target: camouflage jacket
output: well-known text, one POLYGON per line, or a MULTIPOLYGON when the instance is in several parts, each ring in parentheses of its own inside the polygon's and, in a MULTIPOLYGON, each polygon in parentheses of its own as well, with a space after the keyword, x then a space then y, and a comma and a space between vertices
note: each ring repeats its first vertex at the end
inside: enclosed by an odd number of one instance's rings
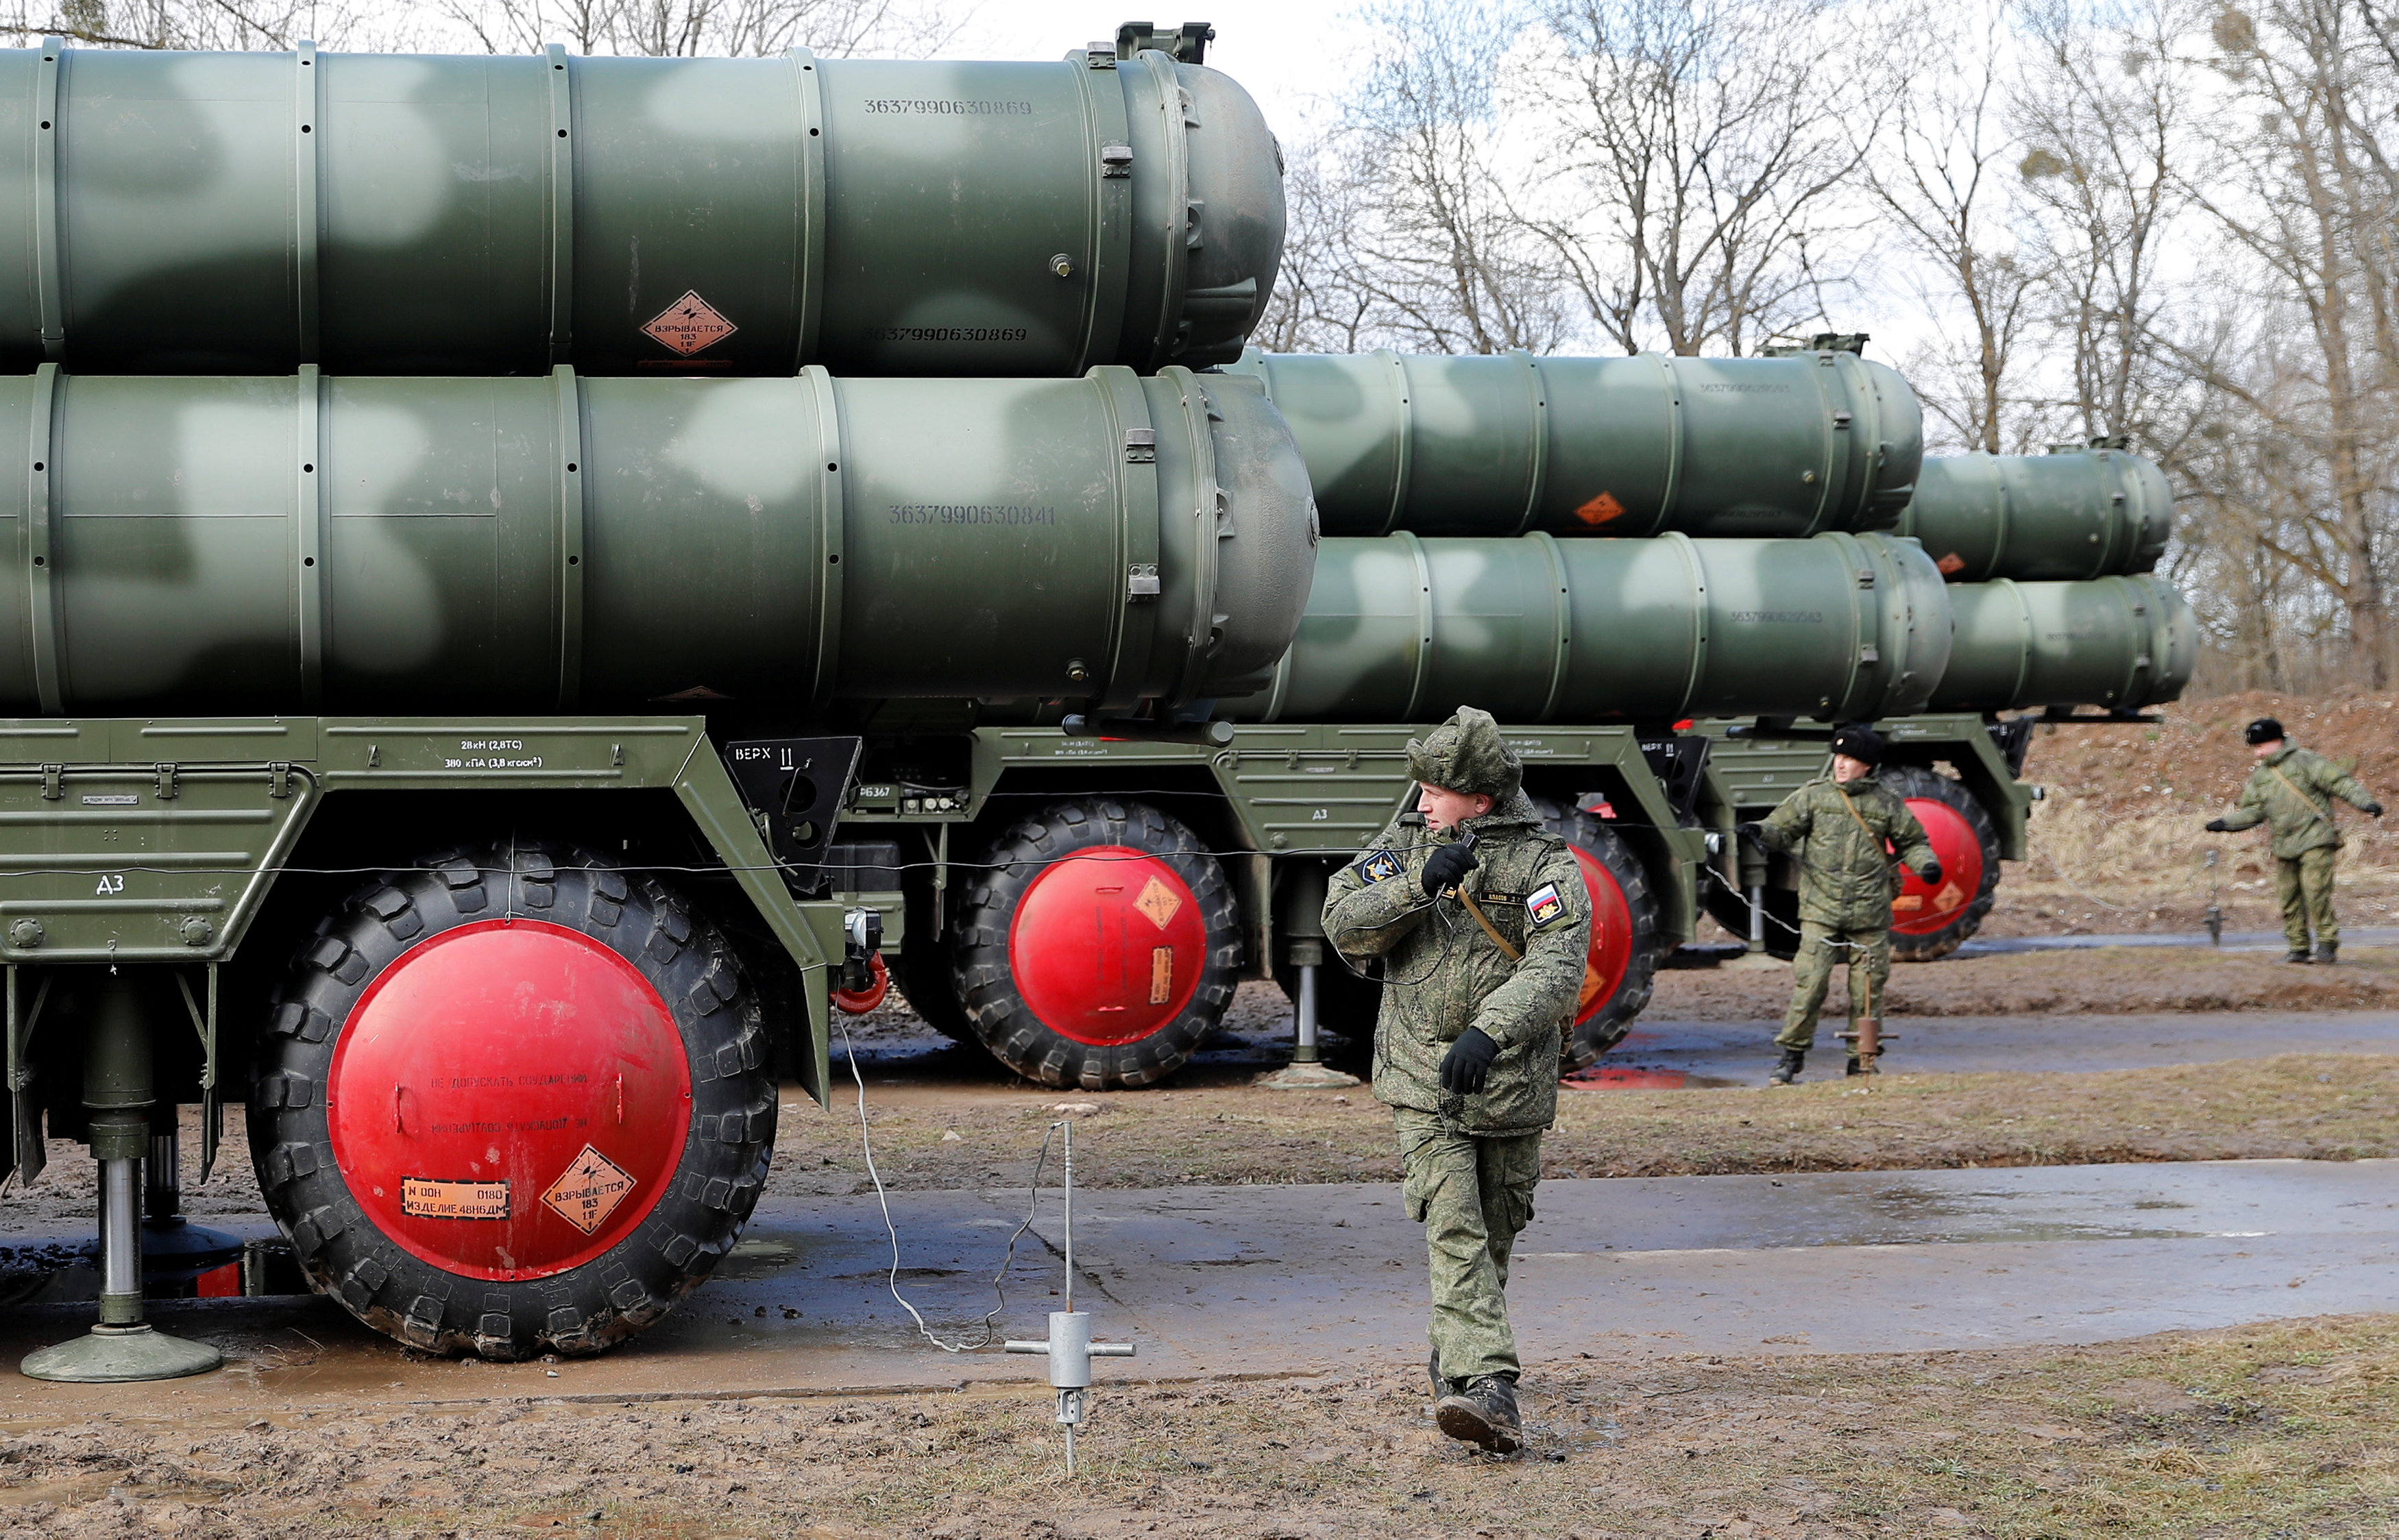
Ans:
POLYGON ((1492 812, 1460 826, 1475 834, 1478 863, 1462 886, 1522 958, 1511 962, 1458 900, 1428 898, 1419 879, 1430 852, 1456 836, 1428 831, 1419 812, 1403 813, 1365 846, 1362 856, 1333 877, 1322 919, 1327 935, 1349 964, 1362 969, 1379 957, 1384 985, 1375 1043, 1373 1093, 1386 1104, 1434 1114, 1475 1136, 1508 1136, 1545 1129, 1554 1118, 1562 1031, 1579 1002, 1589 942, 1590 901, 1576 861, 1565 842, 1542 831, 1529 801, 1520 791, 1492 812), (1439 1067, 1451 1044, 1470 1027, 1480 1029, 1501 1047, 1483 1091, 1458 1098, 1442 1090, 1439 1067))
POLYGON ((2225 820, 2230 830, 2244 830, 2264 822, 2270 826, 2272 855, 2281 858, 2294 858, 2312 848, 2341 845, 2342 840, 2332 815, 2335 797, 2361 807, 2375 800, 2355 778, 2321 755, 2288 744, 2258 764, 2246 782, 2235 811, 2225 820))
POLYGON ((1761 825, 1763 839, 1769 849, 1792 855, 1800 867, 1799 919, 1848 930, 1888 929, 1900 885, 1892 857, 1919 874, 1936 859, 1922 829, 1903 798, 1868 776, 1840 786, 1827 777, 1798 787, 1761 825))

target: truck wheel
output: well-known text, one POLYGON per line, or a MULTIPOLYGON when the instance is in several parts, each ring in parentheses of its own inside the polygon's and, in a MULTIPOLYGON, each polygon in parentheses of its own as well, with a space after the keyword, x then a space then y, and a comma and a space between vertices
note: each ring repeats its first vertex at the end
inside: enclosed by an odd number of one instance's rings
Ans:
POLYGON ((1937 888, 1904 871, 1902 892, 1894 900, 1891 949, 1894 961, 1927 962, 1948 956, 1976 930, 1993 905, 2000 867, 1997 829, 1984 809, 1959 781, 1921 766, 1896 766, 1877 773, 1879 781, 1904 798, 1925 831, 1945 875, 1937 888))
POLYGON ((1232 891, 1217 862, 1186 827, 1150 805, 1120 798, 1078 798, 1051 804, 1006 830, 961 898, 955 975, 956 993, 980 1040, 1016 1073, 1046 1085, 1098 1089, 1152 1084, 1176 1071, 1218 1026, 1232 995, 1242 952, 1240 914, 1232 891))
POLYGON ((1536 797, 1533 804, 1548 831, 1567 842, 1580 869, 1593 908, 1593 925, 1584 979, 1573 1022, 1561 1048, 1564 1071, 1584 1069, 1621 1041, 1650 999, 1661 947, 1658 935, 1657 908, 1643 868, 1624 842, 1597 817, 1536 797))
POLYGON ((371 882, 319 925, 276 992, 251 1087, 247 1123, 261 1189, 311 1282, 371 1326, 417 1349, 512 1361, 542 1352, 591 1355, 653 1323, 708 1276, 739 1236, 767 1170, 779 1106, 756 1005, 723 938, 659 883, 603 869, 580 851, 513 843, 449 851, 371 882))
POLYGON ((947 897, 932 887, 930 873, 912 871, 905 898, 905 933, 892 964, 893 980, 908 1006, 928 1025, 956 1042, 980 1046, 981 1041, 958 999, 955 973, 957 931, 953 914, 939 939, 934 939, 935 906, 947 897))

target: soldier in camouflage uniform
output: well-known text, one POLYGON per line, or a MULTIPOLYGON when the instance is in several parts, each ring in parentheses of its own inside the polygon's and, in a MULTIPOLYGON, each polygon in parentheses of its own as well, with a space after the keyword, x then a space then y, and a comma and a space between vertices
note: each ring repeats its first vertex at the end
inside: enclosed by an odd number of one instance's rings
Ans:
POLYGON ((1799 910, 1801 938, 1795 960, 1795 986, 1783 1030, 1774 1041, 1783 1051, 1769 1084, 1790 1085, 1803 1069, 1836 963, 1847 961, 1852 1030, 1856 1035, 1850 1074, 1874 1074, 1879 1047, 1880 1009, 1890 968, 1889 926, 1899 886, 1892 854, 1928 884, 1939 884, 1944 874, 1920 825, 1902 798, 1871 777, 1885 748, 1878 735, 1863 725, 1848 725, 1834 734, 1832 774, 1797 788, 1764 822, 1741 825, 1740 833, 1769 851, 1793 855, 1800 866, 1799 910))
POLYGON ((1545 831, 1521 788, 1522 766, 1489 714, 1469 708, 1407 748, 1418 804, 1394 818, 1331 884, 1322 919, 1327 936, 1352 967, 1380 960, 1384 989, 1375 1041, 1373 1092, 1394 1110, 1408 1213, 1426 1226, 1432 1297, 1430 1371, 1443 1432, 1503 1454, 1522 1447, 1514 1388, 1521 1369, 1503 1296, 1513 1241, 1532 1215, 1542 1131, 1554 1120, 1563 1029, 1579 1001, 1591 921, 1589 897, 1567 844, 1545 831))
POLYGON ((2314 963, 2336 964, 2339 932, 2332 900, 2336 865, 2342 840, 2333 818, 2333 799, 2338 798, 2378 818, 2384 810, 2358 781, 2325 758, 2290 744, 2280 722, 2265 717, 2250 723, 2243 733, 2258 763, 2245 785, 2234 814, 2207 822, 2211 833, 2245 830, 2262 822, 2270 824, 2276 882, 2291 964, 2310 963, 2309 932, 2312 921, 2315 943, 2314 963))

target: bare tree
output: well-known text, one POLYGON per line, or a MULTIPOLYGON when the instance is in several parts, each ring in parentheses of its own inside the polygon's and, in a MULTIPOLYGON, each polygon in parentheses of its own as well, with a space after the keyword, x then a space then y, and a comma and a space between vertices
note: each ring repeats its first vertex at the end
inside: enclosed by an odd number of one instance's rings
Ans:
POLYGON ((1547 351, 1564 339, 1572 313, 1557 297, 1553 262, 1513 207, 1509 191, 1509 127, 1496 85, 1516 22, 1504 0, 1382 0, 1357 18, 1381 42, 1339 105, 1335 124, 1314 152, 1313 182, 1299 189, 1314 201, 1308 233, 1320 245, 1303 253, 1303 270, 1316 284, 1315 314, 1350 337, 1442 352, 1488 353, 1516 346, 1547 351))
POLYGON ((2392 578, 2393 472, 2399 462, 2399 338, 2394 330, 2392 220, 2399 209, 2385 140, 2399 97, 2388 36, 2353 0, 2284 0, 2250 13, 2228 8, 2214 17, 2208 34, 2230 95, 2211 134, 2219 150, 2207 176, 2189 180, 2189 196, 2246 262, 2246 280, 2233 299, 2267 322, 2242 356, 2206 363, 2184 356, 2209 386, 2241 406, 2275 455, 2264 492, 2298 503, 2271 523, 2268 547, 2314 591, 2336 601, 2339 630, 2373 685, 2389 683, 2392 660, 2387 605, 2392 578))
POLYGON ((1538 92, 1566 122, 1556 137, 1561 198, 1574 209, 1539 222, 1595 327, 1629 353, 1657 341, 1679 355, 1713 347, 1738 354, 1823 315, 1823 288, 1841 275, 1837 251, 1856 223, 1839 206, 1893 93, 1854 88, 1866 66, 1826 0, 1562 0, 1546 12, 1552 47, 1535 78, 1538 92))
POLYGON ((1901 18, 1907 34, 1922 39, 1924 55, 1942 63, 1900 93, 1882 145, 1861 144, 1860 182, 1885 217, 1883 235, 1908 260, 1904 268, 1925 313, 1934 320, 1934 337, 1908 359, 1916 391, 1948 440, 1996 454, 2023 448, 2022 424, 2012 424, 2016 370, 2037 311, 2039 270, 2022 259, 2012 224, 2012 173, 2021 150, 2006 115, 2016 74, 2011 56, 2013 7, 2005 3, 1963 7, 1927 6, 1901 18))
POLYGON ((382 42, 382 14, 362 0, 62 0, 53 7, 18 7, 0 29, 23 43, 52 34, 84 46, 119 48, 218 50, 286 49, 304 38, 332 44, 382 42))
POLYGON ((437 0, 441 18, 490 52, 529 52, 549 42, 562 42, 575 52, 679 57, 708 55, 763 56, 800 45, 830 56, 869 52, 905 43, 915 51, 934 52, 953 35, 964 20, 939 20, 931 10, 905 0, 437 0))

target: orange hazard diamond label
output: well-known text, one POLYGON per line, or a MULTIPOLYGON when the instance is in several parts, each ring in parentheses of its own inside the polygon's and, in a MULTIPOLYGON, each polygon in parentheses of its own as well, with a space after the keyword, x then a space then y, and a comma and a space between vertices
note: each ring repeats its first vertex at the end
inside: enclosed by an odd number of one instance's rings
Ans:
POLYGON ((1933 898, 1936 912, 1946 912, 1962 907, 1968 898, 1965 890, 1954 881, 1945 884, 1933 898))
POLYGON ((1159 930, 1164 930, 1179 912, 1184 902, 1183 898, 1159 878, 1153 875, 1145 885, 1135 901, 1135 905, 1159 930))
POLYGON ((1596 527, 1605 525, 1622 516, 1625 511, 1621 503, 1606 491, 1603 491, 1575 508, 1576 517, 1587 525, 1596 527))
POLYGON ((739 328, 691 290, 641 328, 644 332, 685 358, 699 352, 736 331, 739 328))
POLYGON ((541 1201, 587 1235, 593 1234, 635 1186, 634 1179, 588 1143, 543 1195, 541 1201))

